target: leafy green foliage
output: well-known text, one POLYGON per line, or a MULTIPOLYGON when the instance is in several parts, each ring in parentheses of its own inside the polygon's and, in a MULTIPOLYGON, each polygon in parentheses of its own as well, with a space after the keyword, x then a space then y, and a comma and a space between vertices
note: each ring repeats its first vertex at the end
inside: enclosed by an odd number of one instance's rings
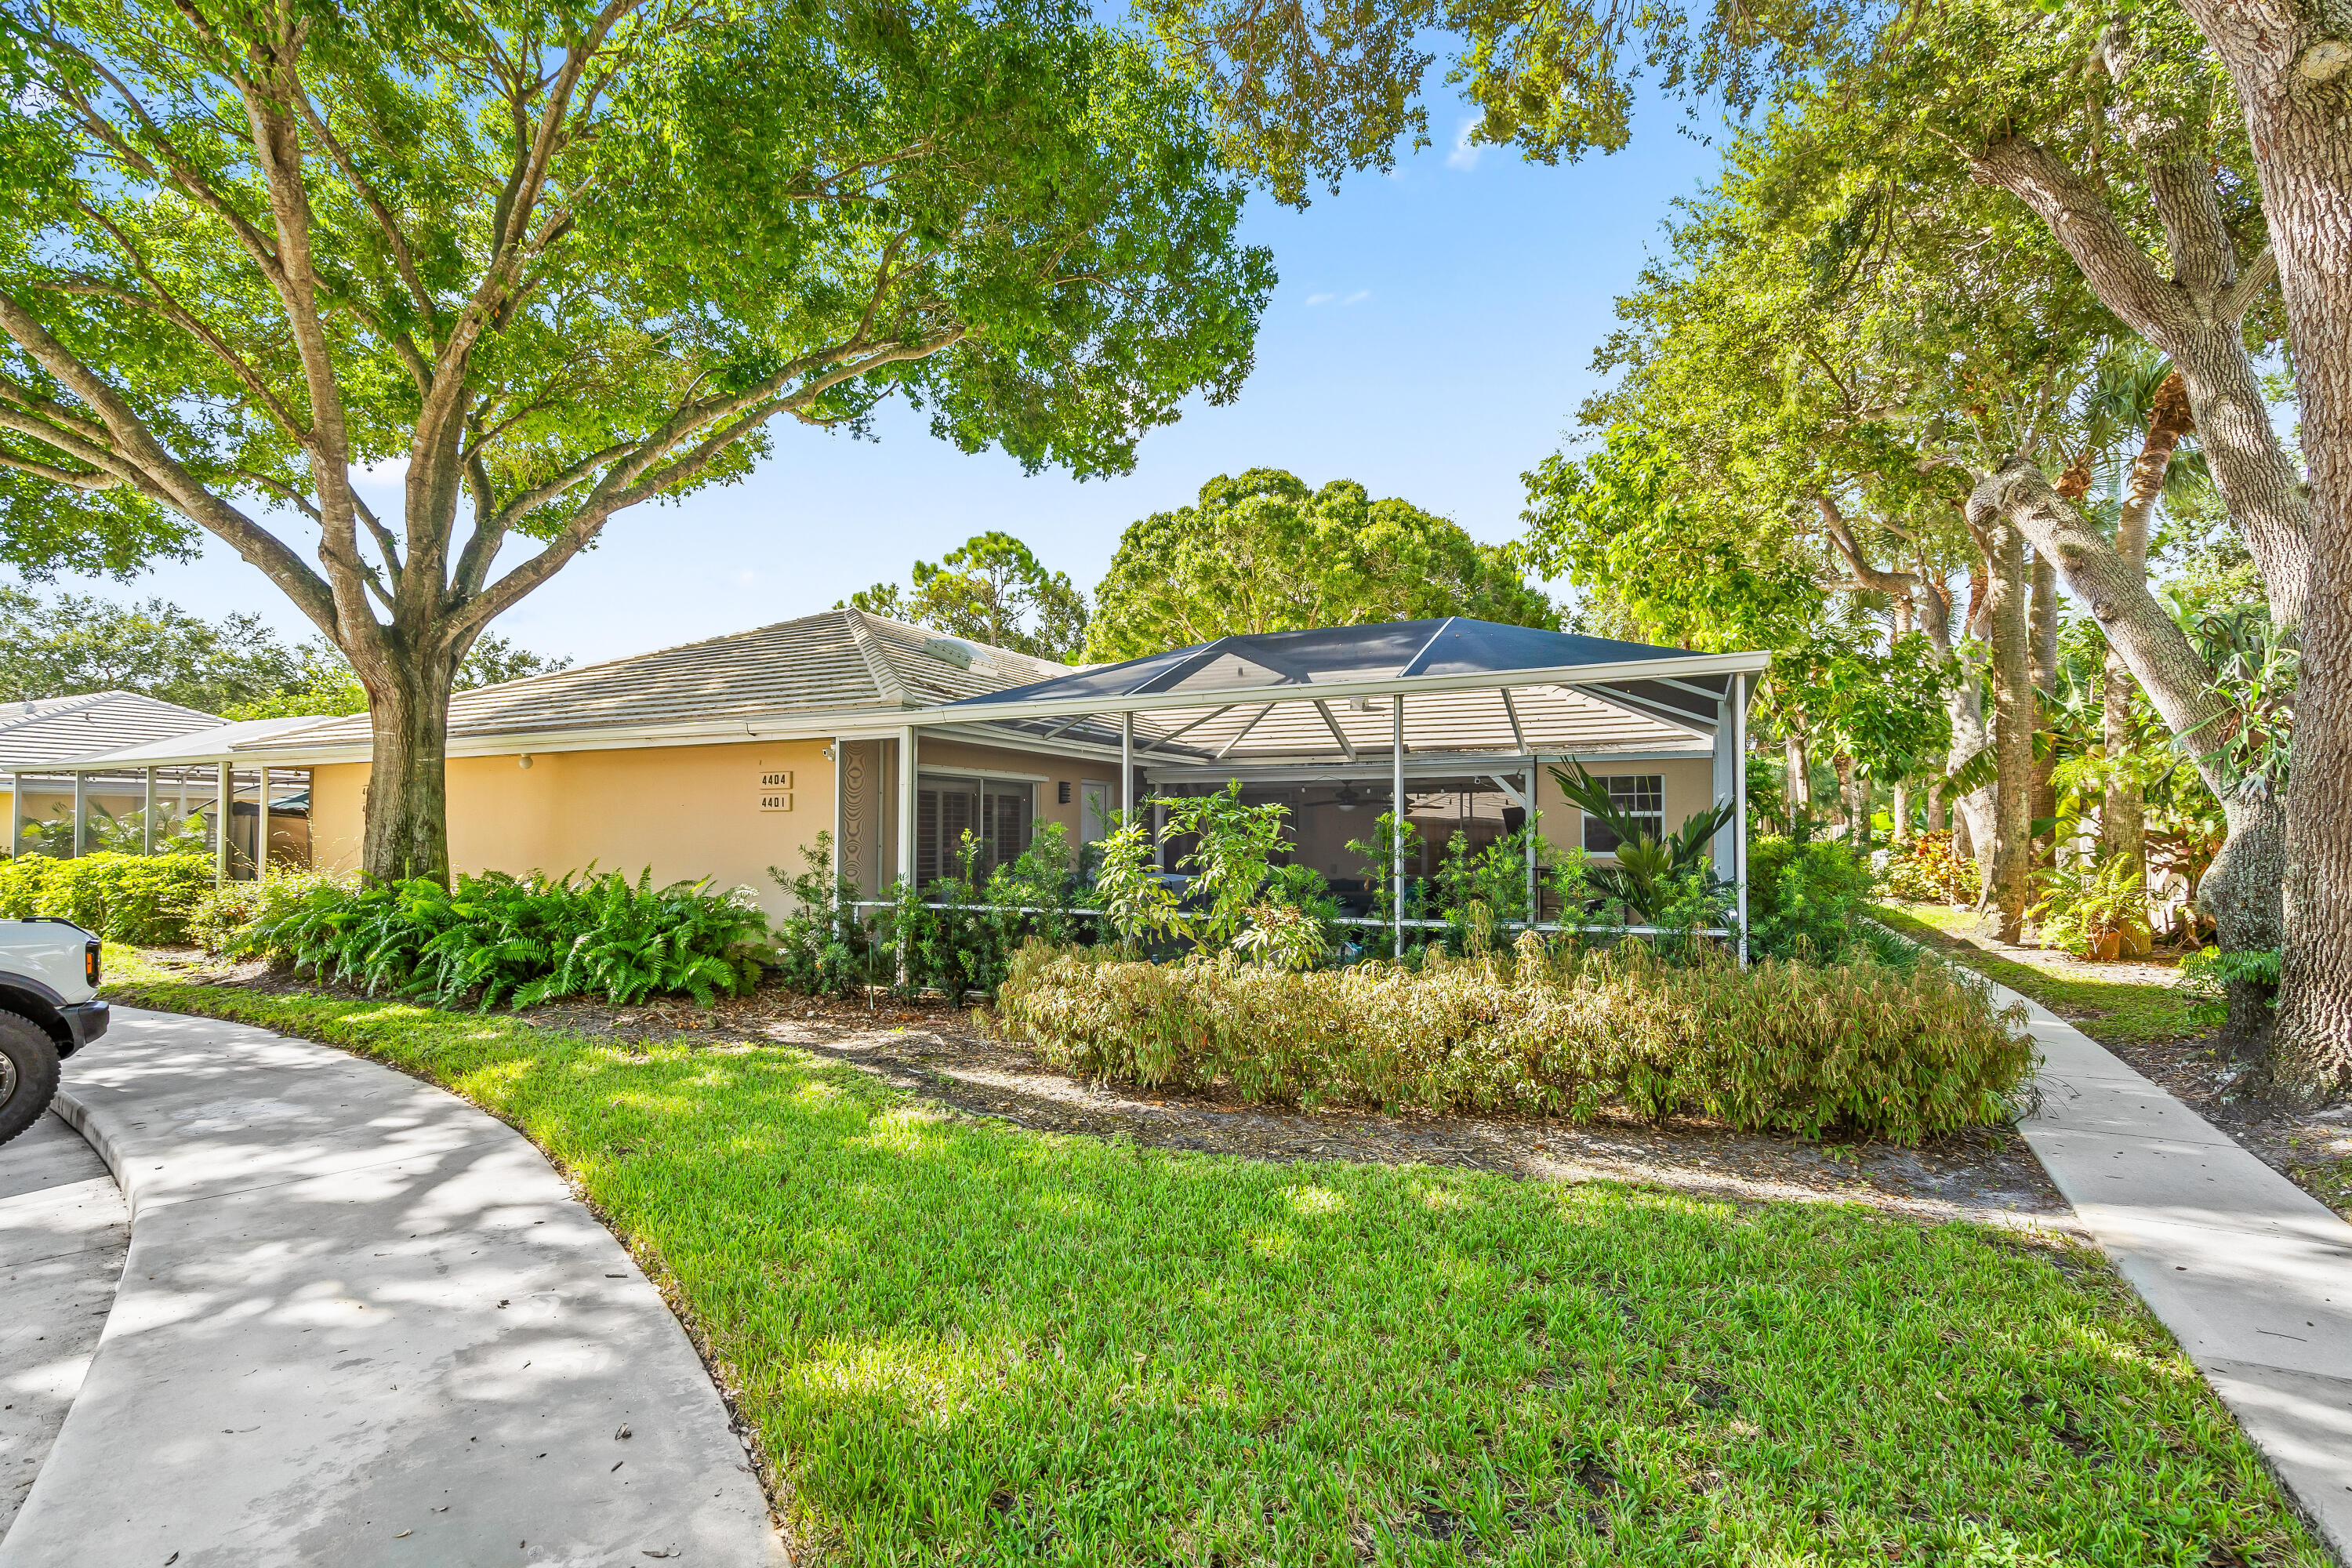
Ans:
POLYGON ((1178 862, 1178 869, 1192 874, 1192 900, 1202 907, 1185 913, 1183 934, 1213 952, 1229 945, 1248 926, 1251 909, 1257 904, 1276 857, 1283 849, 1282 824, 1287 809, 1276 801, 1251 806, 1241 802, 1242 784, 1235 778, 1223 789, 1199 795, 1165 798, 1163 837, 1194 836, 1195 843, 1178 862))
MULTIPOLYGON (((118 817, 98 800, 88 800, 82 847, 87 851, 135 855, 145 854, 144 810, 133 810, 118 817)), ((155 854, 209 854, 205 813, 194 810, 183 820, 167 803, 158 800, 155 854)), ((58 806, 47 820, 26 816, 20 826, 29 851, 61 858, 71 858, 75 851, 75 826, 69 804, 58 806)))
POLYGON ((1099 589, 1086 650, 1090 660, 1108 661, 1140 657, 1233 635, 1460 615, 1514 625, 1555 626, 1558 614, 1546 596, 1528 584, 1513 550, 1478 544, 1458 525, 1394 498, 1374 501, 1361 484, 1340 479, 1314 490, 1285 470, 1255 469, 1206 481, 1195 505, 1148 517, 1127 528, 1099 589))
POLYGON ((1958 904, 1972 901, 1980 891, 1981 873, 1975 859, 1958 855, 1950 829, 1921 830, 1906 844, 1891 851, 1880 879, 1884 889, 1890 897, 1915 901, 1958 904))
POLYGON ((929 626, 949 634, 1056 661, 1076 659, 1084 644, 1089 614, 1086 600, 1066 574, 1048 572, 1025 543, 999 531, 971 537, 935 564, 919 560, 913 564, 911 590, 883 582, 852 595, 845 605, 877 615, 929 626))
MULTIPOLYGON (((16 586, 0 586, 0 702, 123 689, 233 720, 364 712, 368 700, 347 660, 321 637, 310 638, 289 647, 257 614, 234 613, 210 622, 158 597, 130 604, 68 593, 48 599, 16 586)), ((454 688, 462 690, 565 668, 567 659, 541 658, 491 632, 476 641, 458 668, 454 688)))
POLYGON ((967 830, 962 838, 951 874, 923 887, 902 881, 890 889, 871 944, 877 980, 904 993, 937 989, 954 1001, 971 993, 992 994, 1007 973, 1013 952, 1032 937, 1066 943, 1097 923, 1082 905, 1065 827, 1056 822, 1038 825, 1028 847, 1017 858, 982 871, 983 845, 967 830))
POLYGON ((2148 936, 2146 888, 2139 866, 2126 859, 2117 857, 2089 862, 2077 862, 2047 869, 2037 875, 2038 901, 2028 913, 2041 921, 2042 945, 2083 955, 2092 955, 2105 939, 2121 942, 2148 936))
POLYGON ((746 895, 709 893, 707 881, 652 889, 649 869, 633 884, 618 871, 597 875, 592 870, 558 879, 493 872, 458 878, 453 889, 421 877, 398 883, 316 887, 248 927, 239 945, 333 982, 445 1003, 474 995, 482 1010, 505 1000, 522 1007, 564 994, 596 994, 614 1004, 632 1004, 656 993, 687 993, 707 1006, 716 995, 746 993, 759 977, 767 918, 746 895))
POLYGON ((1833 960, 1857 941, 1856 917, 1864 914, 1874 881, 1868 862, 1852 847, 1835 840, 1800 840, 1775 835, 1754 837, 1749 845, 1748 934, 1750 953, 1791 960, 1833 960))
POLYGON ((2224 952, 2210 945, 2185 959, 2177 988, 2191 1002, 2191 1015, 2198 1024, 2217 1027, 2229 1022, 2228 990, 2233 984, 2252 986, 2267 1006, 2273 999, 2282 976, 2283 950, 2275 949, 2224 952))
POLYGON ((802 847, 803 871, 789 877, 778 868, 769 867, 771 879, 793 895, 795 906, 777 929, 773 959, 779 979, 788 989, 805 994, 848 995, 871 982, 874 970, 873 944, 867 922, 855 906, 861 895, 854 879, 834 870, 832 834, 820 829, 814 845, 802 847))
POLYGON ((1062 1066, 1093 1076, 1199 1089, 1228 1084, 1249 1102, 1507 1110, 1587 1119, 1610 1106, 1651 1118, 1695 1112, 1741 1129, 1780 1129, 1814 1139, 1834 1131, 1905 1142, 2007 1119, 2037 1058, 2019 1013, 1994 1008, 1981 986, 1938 965, 1889 968, 1863 952, 1833 965, 1803 965, 1766 958, 1743 972, 1722 959, 1668 964, 1638 942, 1591 952, 1571 942, 1549 948, 1530 931, 1509 951, 1455 961, 1432 951, 1419 965, 1371 963, 1301 973, 1202 958, 1171 966, 1136 963, 1086 951, 1025 947, 1000 994, 1001 1015, 1062 1066))
POLYGON ((189 921, 201 896, 211 889, 215 869, 210 856, 198 854, 142 855, 96 851, 68 859, 29 854, 0 862, 0 918, 21 919, 34 915, 60 916, 108 940, 146 945, 176 945, 187 941, 189 921))
POLYGON ((280 916, 320 889, 348 889, 350 879, 311 871, 273 866, 261 879, 232 880, 205 889, 194 902, 187 921, 187 941, 209 952, 241 956, 248 952, 247 940, 257 923, 280 916))
POLYGON ((1715 924, 1722 912, 1721 893, 1714 886, 1708 864, 1712 840, 1735 816, 1736 804, 1724 800, 1685 818, 1672 835, 1662 840, 1612 800, 1607 789, 1579 763, 1570 763, 1574 773, 1553 767, 1550 774, 1566 797, 1586 814, 1601 821, 1618 838, 1614 865, 1590 864, 1583 876, 1600 894, 1620 905, 1632 919, 1627 923, 1685 927, 1715 924))
POLYGON ((1126 956, 1138 956, 1152 942, 1179 935, 1184 920, 1174 893, 1156 871, 1148 825, 1140 819, 1123 823, 1102 842, 1092 899, 1126 956))
POLYGON ((1916 906, 1902 908, 1882 905, 1871 911, 1874 919, 1937 952, 1945 959, 1999 982, 2046 1005, 2105 1045, 2175 1041, 2194 1037, 2207 1027, 2198 1020, 2195 1003, 2173 984, 2085 976, 2083 964, 2054 955, 2047 961, 2021 962, 1982 950, 1955 932, 1976 922, 1973 911, 1916 906))
POLYGON ((1564 575, 1586 595, 1578 614, 1583 630, 1702 651, 1780 648, 1805 638, 1822 611, 1825 596, 1811 562, 1801 553, 1776 548, 1772 537, 1710 510, 1683 480, 1682 468, 1661 436, 1623 422, 1609 427, 1603 447, 1578 460, 1556 453, 1523 479, 1528 496, 1527 547, 1531 566, 1547 577, 1564 575))

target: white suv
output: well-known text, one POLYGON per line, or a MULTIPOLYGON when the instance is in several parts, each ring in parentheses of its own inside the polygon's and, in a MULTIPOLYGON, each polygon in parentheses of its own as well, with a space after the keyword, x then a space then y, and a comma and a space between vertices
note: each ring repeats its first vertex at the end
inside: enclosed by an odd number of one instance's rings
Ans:
POLYGON ((106 1032, 110 1005, 95 994, 100 977, 100 942, 97 937, 68 921, 48 916, 19 921, 0 921, 0 1143, 5 1143, 33 1124, 48 1106, 58 1088, 60 1060, 106 1032))

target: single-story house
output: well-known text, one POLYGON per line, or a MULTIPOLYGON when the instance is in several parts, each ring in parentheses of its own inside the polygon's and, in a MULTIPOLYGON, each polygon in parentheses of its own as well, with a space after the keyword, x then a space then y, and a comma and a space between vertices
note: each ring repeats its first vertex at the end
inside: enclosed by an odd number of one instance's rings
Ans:
MULTIPOLYGON (((795 873, 824 832, 845 870, 869 895, 911 872, 926 881, 950 868, 964 831, 975 834, 988 863, 1020 853, 1038 823, 1060 822, 1075 846, 1103 837, 1120 813, 1158 796, 1243 784, 1245 799, 1287 805, 1296 858, 1339 880, 1393 875, 1349 849, 1400 796, 1421 840, 1415 876, 1457 831, 1479 846, 1535 816, 1547 841, 1607 855, 1614 841, 1560 798, 1545 768, 1580 761, 1631 810, 1668 830, 1716 800, 1744 799, 1744 710, 1764 653, 1703 654, 1458 618, 1247 635, 1105 667, 1068 667, 848 608, 739 634, 457 694, 450 709, 447 784, 451 862, 460 870, 615 868, 751 887, 773 913, 791 901, 768 869, 795 873)), ((233 726, 98 758, 26 767, 27 774, 152 768, 174 777, 210 776, 229 795, 299 790, 306 797, 311 863, 330 870, 357 863, 371 741, 363 717, 233 726)), ((1735 877, 1744 858, 1745 809, 1714 846, 1719 872, 1735 877)))

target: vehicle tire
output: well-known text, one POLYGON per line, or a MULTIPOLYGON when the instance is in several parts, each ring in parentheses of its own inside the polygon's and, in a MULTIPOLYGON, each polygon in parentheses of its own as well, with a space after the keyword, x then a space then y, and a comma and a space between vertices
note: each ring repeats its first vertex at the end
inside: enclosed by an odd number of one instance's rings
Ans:
POLYGON ((0 1011, 0 1144, 4 1144, 30 1127, 49 1106, 58 1086, 60 1061, 56 1044, 43 1028, 18 1015, 0 1011))

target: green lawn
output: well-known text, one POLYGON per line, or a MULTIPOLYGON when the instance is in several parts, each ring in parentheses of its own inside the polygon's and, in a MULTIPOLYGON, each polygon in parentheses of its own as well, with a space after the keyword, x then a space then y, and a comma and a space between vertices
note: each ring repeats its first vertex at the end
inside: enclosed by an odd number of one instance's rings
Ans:
POLYGON ((1872 913, 1889 927, 1935 946, 1943 954, 2043 1004, 2105 1045, 2150 1043, 2191 1037, 2207 1033, 2207 1026, 2194 1021, 2189 1000, 2168 984, 2086 978, 2076 966, 2016 961, 1962 943, 1934 941, 1975 924, 1974 912, 1936 905, 1879 906, 1872 913))
POLYGON ((780 1474, 800 1538, 817 1562, 1103 1564, 1715 1563, 2324 1563, 2242 1437, 2165 1334, 2093 1253, 1834 1205, 1736 1205, 1603 1184, 1562 1186, 1443 1168, 1257 1163, 945 1118, 850 1069, 786 1047, 627 1045, 405 1005, 162 983, 131 953, 111 958, 121 1001, 244 1019, 360 1051, 439 1081, 520 1126, 571 1172, 649 1268, 673 1284, 730 1373, 780 1474))

